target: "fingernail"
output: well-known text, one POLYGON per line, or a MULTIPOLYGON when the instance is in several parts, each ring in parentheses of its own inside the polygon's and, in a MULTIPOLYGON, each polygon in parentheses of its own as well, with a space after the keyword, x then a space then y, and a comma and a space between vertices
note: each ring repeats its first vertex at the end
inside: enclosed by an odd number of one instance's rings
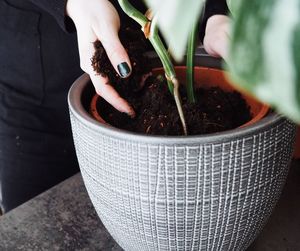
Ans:
POLYGON ((130 111, 128 114, 131 118, 135 118, 136 114, 134 110, 133 109, 132 107, 130 111))
POLYGON ((130 72, 130 69, 128 64, 126 63, 128 62, 124 62, 122 63, 121 63, 117 66, 119 73, 122 78, 127 78, 125 77, 129 76, 130 72))

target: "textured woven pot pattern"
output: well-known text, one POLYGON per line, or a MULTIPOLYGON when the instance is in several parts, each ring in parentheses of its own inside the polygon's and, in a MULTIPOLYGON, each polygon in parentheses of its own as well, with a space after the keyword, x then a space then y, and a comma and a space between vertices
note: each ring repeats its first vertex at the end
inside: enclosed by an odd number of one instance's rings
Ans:
POLYGON ((163 137, 144 141, 145 137, 122 135, 122 132, 115 133, 102 126, 98 127, 78 118, 78 114, 71 107, 70 111, 75 145, 83 179, 92 202, 102 222, 119 245, 127 251, 164 250, 245 250, 260 232, 272 211, 280 195, 287 175, 292 154, 292 147, 295 135, 295 125, 278 115, 265 125, 249 130, 243 129, 241 134, 232 131, 227 134, 222 133, 218 136, 209 137, 183 138, 169 140, 163 137))

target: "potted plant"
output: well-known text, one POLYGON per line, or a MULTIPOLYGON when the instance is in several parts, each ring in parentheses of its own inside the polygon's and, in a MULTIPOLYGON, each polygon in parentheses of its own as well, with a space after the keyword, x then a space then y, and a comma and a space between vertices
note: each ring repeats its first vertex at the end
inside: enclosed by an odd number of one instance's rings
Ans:
MULTIPOLYGON (((70 90, 68 99, 75 145, 81 171, 87 190, 100 218, 115 240, 126 250, 244 250, 249 246, 264 225, 279 197, 286 178, 292 153, 292 145, 295 134, 295 125, 281 115, 272 112, 255 123, 246 126, 211 134, 190 136, 148 136, 119 129, 97 121, 88 112, 93 93, 88 75, 84 74, 74 83, 70 90)), ((195 65, 220 69, 220 61, 197 50, 195 60, 195 65)), ((173 76, 168 75, 170 89, 177 83, 173 76)), ((157 57, 149 58, 149 63, 157 62, 157 57)), ((180 100, 177 92, 177 106, 180 112, 180 100)), ((176 72, 169 68, 170 72, 175 75, 176 72)), ((124 4, 128 7, 125 1, 119 1, 124 4)))

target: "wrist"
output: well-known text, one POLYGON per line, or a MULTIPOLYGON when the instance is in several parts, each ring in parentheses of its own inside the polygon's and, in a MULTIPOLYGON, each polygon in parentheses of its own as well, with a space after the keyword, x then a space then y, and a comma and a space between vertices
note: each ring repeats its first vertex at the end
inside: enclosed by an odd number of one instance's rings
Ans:
POLYGON ((80 6, 78 7, 82 1, 78 0, 66 0, 66 7, 65 11, 66 15, 73 19, 72 17, 74 17, 76 12, 76 9, 80 8, 80 6))

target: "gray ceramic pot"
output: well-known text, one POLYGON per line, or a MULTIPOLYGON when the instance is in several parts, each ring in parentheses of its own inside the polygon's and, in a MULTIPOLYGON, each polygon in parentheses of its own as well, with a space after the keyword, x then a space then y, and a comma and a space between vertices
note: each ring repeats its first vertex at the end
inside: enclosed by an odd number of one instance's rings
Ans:
MULTIPOLYGON (((100 218, 107 229, 120 246, 128 251, 161 250, 245 250, 255 238, 266 222, 279 197, 286 179, 292 154, 292 150, 295 134, 295 125, 278 114, 272 113, 257 123, 247 127, 204 136, 172 137, 143 136, 109 127, 95 121, 87 112, 87 107, 92 94, 92 88, 87 75, 83 75, 72 85, 68 98, 75 144, 82 175, 89 195, 100 218)), ((197 59, 205 66, 220 67, 220 61, 198 53, 197 59)))

